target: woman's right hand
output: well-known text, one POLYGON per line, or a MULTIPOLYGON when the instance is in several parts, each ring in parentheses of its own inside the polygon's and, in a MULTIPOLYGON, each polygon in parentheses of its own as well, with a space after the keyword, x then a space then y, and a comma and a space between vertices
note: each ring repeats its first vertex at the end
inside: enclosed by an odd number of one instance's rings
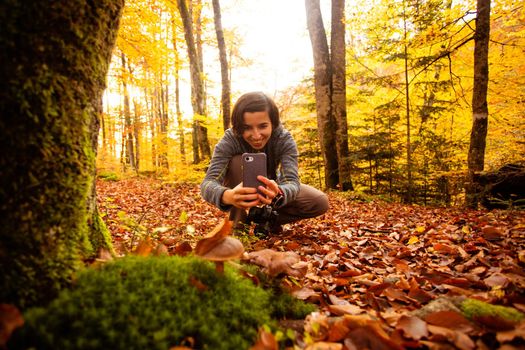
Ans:
POLYGON ((242 182, 235 187, 236 188, 226 190, 223 194, 221 199, 222 203, 228 205, 232 205, 238 208, 244 209, 248 209, 255 206, 259 205, 261 203, 259 197, 257 193, 257 189, 249 187, 243 187, 242 182))

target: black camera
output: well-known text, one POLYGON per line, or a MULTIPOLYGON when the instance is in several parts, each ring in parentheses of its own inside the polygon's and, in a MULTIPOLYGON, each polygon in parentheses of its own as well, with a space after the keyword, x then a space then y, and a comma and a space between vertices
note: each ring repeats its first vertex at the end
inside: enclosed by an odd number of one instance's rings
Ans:
POLYGON ((276 225, 277 221, 278 214, 271 205, 265 205, 261 207, 252 207, 249 211, 247 217, 247 224, 255 223, 254 234, 258 237, 266 237, 271 230, 272 227, 276 225))

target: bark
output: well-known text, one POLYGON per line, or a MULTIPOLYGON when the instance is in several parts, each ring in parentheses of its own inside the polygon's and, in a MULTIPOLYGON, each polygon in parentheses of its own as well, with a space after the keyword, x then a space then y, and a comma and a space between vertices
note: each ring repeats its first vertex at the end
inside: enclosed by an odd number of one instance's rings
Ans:
POLYGON ((407 26, 407 21, 405 11, 405 2, 403 2, 403 14, 404 36, 404 61, 405 93, 406 124, 406 149, 407 171, 407 187, 405 195, 405 200, 408 204, 412 202, 413 192, 412 161, 411 127, 410 102, 409 90, 410 86, 408 60, 408 46, 407 35, 408 31, 407 26))
POLYGON ((471 131, 469 152, 468 155, 468 167, 469 181, 467 186, 466 203, 469 207, 477 207, 479 201, 480 189, 474 178, 476 174, 484 169, 484 160, 486 144, 486 138, 488 126, 488 113, 487 96, 489 72, 488 61, 488 56, 490 32, 490 0, 477 0, 477 11, 474 54, 474 80, 472 102, 473 123, 471 131))
POLYGON ((345 72, 346 66, 345 51, 345 18, 344 14, 345 4, 345 0, 332 0, 332 17, 331 46, 332 86, 332 111, 337 125, 336 138, 336 146, 338 162, 339 182, 339 189, 344 191, 353 190, 349 153, 346 105, 346 83, 345 72))
POLYGON ((192 17, 189 12, 185 0, 177 0, 178 7, 184 28, 185 37, 190 65, 192 100, 192 105, 194 114, 193 131, 193 143, 194 163, 199 163, 201 159, 199 150, 203 157, 210 157, 211 152, 207 136, 207 130, 201 123, 200 118, 204 118, 205 112, 204 94, 203 73, 200 64, 199 55, 193 33, 192 17))
POLYGON ((213 0, 214 20, 219 52, 219 57, 221 68, 221 81, 222 85, 221 102, 223 125, 223 129, 226 130, 230 127, 230 89, 229 70, 224 35, 222 25, 220 4, 219 0, 213 0))
POLYGON ((339 177, 337 153, 332 150, 333 145, 336 144, 336 123, 333 117, 331 104, 332 88, 332 77, 329 50, 320 8, 319 0, 305 0, 306 11, 307 15, 307 25, 312 46, 314 62, 314 71, 317 123, 319 131, 321 151, 323 157, 325 168, 325 186, 332 189, 337 188, 339 181, 339 177))
POLYGON ((122 83, 124 102, 123 100, 124 128, 123 133, 125 136, 125 165, 129 165, 134 173, 138 170, 136 165, 134 151, 133 126, 131 120, 130 101, 129 94, 127 88, 126 59, 124 53, 121 53, 122 73, 122 83))
POLYGON ((182 114, 180 106, 180 69, 181 61, 179 56, 177 34, 175 22, 173 20, 172 25, 173 46, 175 55, 175 103, 179 141, 179 149, 181 157, 182 163, 186 162, 185 140, 184 133, 184 128, 182 118, 182 114))
POLYGON ((96 224, 94 181, 96 152, 95 147, 107 71, 116 36, 124 0, 76 1, 58 1, 50 2, 11 0, 0 2, 0 21, 4 29, 0 32, 0 80, 4 86, 0 93, 0 225, 0 303, 12 303, 22 308, 47 302, 64 286, 70 283, 72 275, 81 265, 81 258, 92 252, 89 239, 96 224))
POLYGON ((159 77, 158 85, 159 85, 158 91, 159 109, 159 122, 160 128, 159 132, 160 140, 160 145, 158 153, 159 165, 163 172, 169 172, 168 153, 168 135, 169 121, 167 107, 167 87, 164 87, 162 81, 163 81, 162 77, 159 77))

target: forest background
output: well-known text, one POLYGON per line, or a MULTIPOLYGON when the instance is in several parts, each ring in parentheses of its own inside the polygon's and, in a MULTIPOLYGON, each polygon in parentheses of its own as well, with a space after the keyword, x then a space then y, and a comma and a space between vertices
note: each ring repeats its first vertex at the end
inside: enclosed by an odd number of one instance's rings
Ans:
MULTIPOLYGON (((199 181, 202 177, 213 147, 221 136, 228 121, 224 114, 239 95, 248 90, 262 90, 270 94, 279 105, 284 126, 291 131, 298 143, 302 181, 322 188, 333 187, 327 180, 326 163, 322 149, 323 138, 316 114, 312 48, 301 45, 304 41, 290 42, 289 50, 304 53, 303 60, 287 63, 285 58, 294 56, 281 44, 273 48, 268 40, 255 43, 245 42, 246 23, 255 23, 260 29, 259 39, 278 30, 286 37, 285 31, 293 31, 307 41, 308 33, 303 1, 292 2, 303 14, 289 13, 291 5, 257 4, 255 12, 243 13, 246 1, 224 1, 220 3, 222 15, 223 54, 227 61, 221 81, 221 66, 216 15, 211 2, 191 1, 188 10, 192 22, 185 28, 176 2, 171 0, 142 1, 132 0, 126 3, 111 65, 99 143, 98 166, 100 173, 152 172, 182 181, 199 181), (190 26, 201 91, 199 96, 192 95, 191 53, 188 49, 187 31, 190 26), (289 77, 292 85, 286 85, 282 76, 289 77), (307 73, 301 76, 300 67, 307 73)), ((451 2, 447 1, 347 1, 344 11, 345 101, 349 151, 345 159, 350 165, 352 187, 358 191, 419 203, 459 204, 463 201, 472 114, 474 46, 476 3, 472 1, 451 2), (413 198, 407 198, 407 192, 414 193, 413 198)), ((525 66, 525 12, 523 5, 504 0, 492 2, 490 24, 488 106, 490 114, 484 165, 486 170, 496 169, 505 164, 524 162, 525 66)), ((322 4, 325 31, 330 37, 330 8, 328 2, 322 4)))

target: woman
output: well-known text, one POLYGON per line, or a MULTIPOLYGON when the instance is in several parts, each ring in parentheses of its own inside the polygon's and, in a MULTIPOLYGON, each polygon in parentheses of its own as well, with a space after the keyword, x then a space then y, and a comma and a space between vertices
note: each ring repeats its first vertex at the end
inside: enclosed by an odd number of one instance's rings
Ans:
POLYGON ((321 215, 328 210, 328 199, 324 193, 310 186, 300 183, 298 172, 298 153, 296 144, 290 133, 281 126, 278 109, 274 101, 262 92, 251 92, 243 95, 237 100, 232 112, 232 128, 228 129, 216 146, 207 173, 200 187, 203 198, 223 211, 229 211, 235 227, 241 227, 246 221, 246 210, 263 205, 272 205, 278 215, 270 230, 275 233, 280 231, 280 225, 321 215), (258 180, 265 184, 258 189, 242 186, 241 154, 266 152, 267 160, 268 177, 258 176, 258 180))

